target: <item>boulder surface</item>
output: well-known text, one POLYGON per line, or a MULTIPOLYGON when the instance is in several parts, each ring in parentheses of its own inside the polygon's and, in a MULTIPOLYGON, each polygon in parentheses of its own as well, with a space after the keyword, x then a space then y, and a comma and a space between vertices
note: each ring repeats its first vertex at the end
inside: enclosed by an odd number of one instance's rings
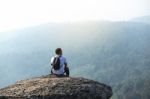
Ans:
POLYGON ((0 99, 109 99, 112 95, 112 90, 110 86, 104 84, 91 80, 83 78, 65 77, 57 77, 45 76, 41 76, 43 77, 38 77, 30 79, 19 81, 14 84, 2 89, 0 89, 0 99))

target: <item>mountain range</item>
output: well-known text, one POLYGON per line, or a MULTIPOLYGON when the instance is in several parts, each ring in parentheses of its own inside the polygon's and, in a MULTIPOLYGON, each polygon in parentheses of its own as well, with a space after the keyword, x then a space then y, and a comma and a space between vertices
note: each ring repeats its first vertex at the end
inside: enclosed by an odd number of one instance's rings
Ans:
POLYGON ((149 72, 150 66, 150 43, 150 27, 149 23, 148 16, 146 17, 136 18, 132 20, 123 22, 114 22, 104 21, 96 22, 92 21, 81 23, 50 23, 24 29, 15 31, 5 32, 0 38, 0 79, 0 88, 4 87, 18 80, 29 78, 37 76, 49 74, 50 72, 50 61, 51 57, 55 55, 55 49, 58 47, 62 47, 64 56, 67 58, 71 73, 71 76, 78 77, 83 77, 95 80, 111 85, 114 92, 112 99, 150 99, 150 94, 149 96, 150 90, 149 88, 150 84, 150 70, 149 72))

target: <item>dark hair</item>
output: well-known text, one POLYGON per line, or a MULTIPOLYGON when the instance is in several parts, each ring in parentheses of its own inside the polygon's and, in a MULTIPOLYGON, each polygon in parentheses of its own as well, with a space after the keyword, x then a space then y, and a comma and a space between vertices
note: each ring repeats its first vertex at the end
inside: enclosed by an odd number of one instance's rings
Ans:
POLYGON ((55 51, 55 52, 58 56, 60 53, 61 51, 62 53, 62 49, 61 48, 57 48, 55 51))

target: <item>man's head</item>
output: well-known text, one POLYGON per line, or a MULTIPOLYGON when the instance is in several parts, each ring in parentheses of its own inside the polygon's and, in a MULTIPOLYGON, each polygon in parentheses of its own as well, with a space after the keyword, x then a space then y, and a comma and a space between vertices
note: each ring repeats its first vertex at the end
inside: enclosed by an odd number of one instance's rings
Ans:
POLYGON ((56 54, 58 55, 62 55, 62 49, 61 48, 57 48, 55 51, 56 54))

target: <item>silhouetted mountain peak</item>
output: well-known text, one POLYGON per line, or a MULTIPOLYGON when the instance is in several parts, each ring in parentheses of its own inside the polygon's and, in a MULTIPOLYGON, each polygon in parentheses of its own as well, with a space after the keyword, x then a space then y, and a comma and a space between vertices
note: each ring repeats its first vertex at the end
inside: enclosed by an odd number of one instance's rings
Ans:
POLYGON ((150 24, 150 16, 143 16, 141 17, 133 18, 132 21, 137 22, 143 23, 150 24))

